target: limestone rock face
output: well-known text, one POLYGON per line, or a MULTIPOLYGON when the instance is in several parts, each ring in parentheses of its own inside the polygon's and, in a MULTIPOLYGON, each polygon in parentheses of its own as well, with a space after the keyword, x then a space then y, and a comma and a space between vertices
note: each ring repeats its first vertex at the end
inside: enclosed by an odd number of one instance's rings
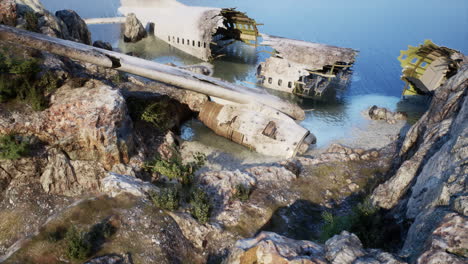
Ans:
POLYGON ((140 197, 145 197, 147 193, 153 191, 157 192, 159 190, 153 184, 143 181, 133 176, 121 175, 114 173, 108 173, 106 177, 102 180, 102 191, 112 197, 114 197, 121 193, 129 193, 135 196, 140 197))
POLYGON ((17 13, 16 4, 14 0, 2 0, 0 3, 0 24, 3 24, 11 26, 16 26, 17 13))
POLYGON ((48 162, 40 179, 41 184, 45 192, 49 194, 56 194, 68 196, 74 196, 86 193, 98 193, 100 190, 100 180, 104 177, 105 172, 101 165, 96 162, 88 161, 71 160, 62 152, 55 149, 49 152, 48 162))
POLYGON ((450 263, 459 264, 466 263, 468 256, 467 247, 468 249, 468 221, 466 218, 455 213, 452 213, 445 216, 440 225, 433 231, 431 236, 427 243, 427 247, 424 253, 418 258, 417 263, 450 263))
POLYGON ((222 263, 227 264, 275 264, 279 263, 284 264, 323 264, 327 263, 336 264, 349 264, 353 263, 366 264, 401 264, 406 263, 399 260, 391 254, 374 249, 364 250, 360 241, 357 236, 344 230, 340 235, 336 235, 330 239, 323 245, 317 244, 313 242, 304 240, 300 241, 287 238, 271 232, 262 232, 255 237, 250 239, 245 239, 237 241, 227 259, 222 263))
POLYGON ((146 37, 147 33, 141 22, 138 19, 135 14, 131 13, 126 17, 126 19, 123 30, 124 41, 127 42, 137 42, 146 37))
POLYGON ((6 111, 0 115, 0 133, 5 134, 17 133, 34 135, 44 142, 61 148, 71 160, 99 161, 108 171, 115 164, 128 162, 130 156, 134 149, 134 140, 132 132, 132 122, 127 112, 125 101, 119 91, 107 86, 101 86, 94 88, 71 88, 64 86, 57 91, 51 100, 51 106, 43 112, 33 112, 27 115, 6 111))
POLYGON ((91 45, 91 34, 88 29, 86 24, 76 12, 72 10, 61 10, 57 11, 55 15, 59 18, 66 24, 70 38, 75 41, 90 45, 91 45))
POLYGON ((224 264, 252 264, 256 263, 260 264, 287 264, 291 263, 312 264, 326 263, 324 256, 324 249, 321 245, 308 241, 300 241, 287 238, 271 232, 262 232, 255 237, 250 239, 245 239, 237 241, 234 248, 230 253, 228 258, 224 262, 224 264))
POLYGON ((368 113, 370 118, 374 120, 381 120, 385 121, 390 124, 394 124, 395 123, 399 120, 406 120, 408 116, 404 113, 400 112, 393 112, 385 108, 381 108, 374 105, 369 109, 368 113))
POLYGON ((362 247, 362 243, 356 235, 343 231, 340 235, 336 235, 327 241, 325 245, 326 247, 326 258, 332 263, 353 263, 354 260, 365 255, 365 252, 362 247))
POLYGON ((48 135, 47 141, 58 143, 64 149, 71 159, 92 160, 99 160, 107 169, 118 163, 124 163, 128 162, 130 153, 132 152, 134 146, 132 132, 132 123, 127 111, 125 101, 119 91, 106 86, 90 89, 86 88, 68 89, 59 91, 53 99, 51 107, 45 111, 45 119, 41 127, 48 135))
POLYGON ((468 115, 468 100, 466 96, 468 72, 468 66, 464 66, 458 74, 448 80, 446 84, 437 90, 428 111, 408 132, 402 144, 398 158, 399 168, 389 180, 379 186, 372 195, 373 201, 381 207, 388 209, 394 208, 411 187, 411 193, 406 213, 408 217, 413 218, 422 210, 442 204, 448 205, 450 197, 466 189, 463 184, 466 180, 468 169, 464 164, 468 155, 467 138, 468 132, 467 121, 468 115))

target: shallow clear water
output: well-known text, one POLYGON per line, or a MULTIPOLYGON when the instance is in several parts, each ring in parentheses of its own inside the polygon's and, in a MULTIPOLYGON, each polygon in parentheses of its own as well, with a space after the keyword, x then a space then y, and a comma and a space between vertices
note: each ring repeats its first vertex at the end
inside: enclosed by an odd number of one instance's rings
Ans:
MULTIPOLYGON (((302 124, 317 136, 319 147, 339 138, 348 137, 353 127, 365 127, 368 121, 362 116, 361 112, 374 104, 396 110, 408 111, 413 122, 424 109, 425 105, 420 103, 416 104, 399 100, 404 83, 400 79, 401 69, 397 59, 400 50, 406 49, 407 45, 419 45, 426 39, 432 39, 434 43, 456 49, 468 55, 468 0, 395 0, 391 1, 377 0, 337 0, 333 1, 315 0, 297 0, 293 1, 265 0, 183 0, 185 4, 193 5, 223 7, 236 7, 264 25, 260 27, 261 32, 284 37, 328 44, 356 49, 359 53, 350 85, 345 90, 331 91, 320 100, 298 100, 303 107, 310 110, 302 124)), ((126 52, 131 52, 142 57, 164 63, 171 62, 178 65, 201 63, 197 59, 183 53, 156 39, 148 39, 134 45, 125 45, 119 42, 120 25, 91 25, 90 29, 94 40, 105 40, 126 52)), ((215 76, 233 82, 248 86, 255 82, 255 69, 258 62, 266 59, 266 53, 258 53, 252 47, 233 47, 244 56, 228 56, 214 62, 215 76)), ((42 0, 48 10, 71 9, 76 10, 83 18, 116 16, 120 0, 67 0, 42 0)), ((189 122, 184 129, 192 134, 208 133, 195 122, 189 122)), ((210 137, 195 137, 198 141, 209 140, 210 137)), ((218 147, 224 148, 221 142, 218 147)))

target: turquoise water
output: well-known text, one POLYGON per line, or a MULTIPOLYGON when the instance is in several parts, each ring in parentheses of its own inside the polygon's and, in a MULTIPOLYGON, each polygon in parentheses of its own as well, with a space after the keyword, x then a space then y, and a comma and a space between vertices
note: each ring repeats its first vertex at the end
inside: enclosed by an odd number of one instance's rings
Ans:
MULTIPOLYGON (((314 109, 307 112, 307 118, 301 123, 318 137, 318 147, 327 145, 330 141, 349 136, 352 127, 365 127, 368 121, 360 114, 363 110, 375 104, 395 110, 405 110, 415 117, 424 109, 424 104, 418 104, 402 101, 400 97, 404 84, 400 79, 401 69, 397 59, 400 50, 406 49, 408 45, 419 45, 426 39, 431 39, 434 43, 452 48, 468 54, 468 0, 357 0, 353 1, 345 0, 326 1, 322 0, 267 1, 263 0, 186 0, 181 2, 192 5, 223 7, 236 7, 264 25, 260 27, 260 31, 267 34, 352 48, 359 51, 357 61, 353 68, 354 73, 350 85, 345 89, 330 92, 321 100, 308 100, 298 102, 306 109, 314 109)), ((148 39, 135 45, 124 45, 119 42, 119 25, 90 25, 94 41, 100 39, 110 42, 124 51, 132 51, 139 56, 160 62, 172 62, 178 65, 200 63, 197 59, 176 50, 161 41, 148 39)), ((234 56, 223 58, 214 62, 216 76, 226 80, 249 86, 255 81, 255 68, 258 62, 266 59, 266 53, 258 53, 250 47, 243 47, 245 56, 241 58, 234 56)), ((79 1, 67 0, 43 0, 44 6, 53 11, 64 9, 75 9, 83 18, 116 16, 119 0, 83 0, 79 1)), ((191 134, 197 134, 197 126, 189 126, 184 129, 194 130, 191 134)))

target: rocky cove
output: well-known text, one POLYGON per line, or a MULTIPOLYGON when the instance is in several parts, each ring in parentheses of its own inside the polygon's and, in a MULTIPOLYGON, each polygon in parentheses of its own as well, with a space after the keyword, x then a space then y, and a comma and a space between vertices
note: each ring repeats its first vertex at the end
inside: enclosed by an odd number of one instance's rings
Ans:
MULTIPOLYGON (((413 126, 406 125, 402 115, 369 105, 370 110, 365 113, 377 129, 367 131, 365 135, 375 137, 375 144, 334 144, 284 161, 259 156, 244 164, 228 153, 216 153, 207 146, 182 140, 179 135, 182 122, 196 117, 207 96, 111 70, 1 41, 1 72, 0 134, 3 153, 0 162, 0 263, 316 263, 466 263, 468 253, 466 180, 468 152, 468 68, 466 64, 441 87, 435 91, 429 109, 413 126)), ((90 34, 83 20, 73 11, 48 12, 38 1, 1 1, 0 23, 91 45, 90 34)))

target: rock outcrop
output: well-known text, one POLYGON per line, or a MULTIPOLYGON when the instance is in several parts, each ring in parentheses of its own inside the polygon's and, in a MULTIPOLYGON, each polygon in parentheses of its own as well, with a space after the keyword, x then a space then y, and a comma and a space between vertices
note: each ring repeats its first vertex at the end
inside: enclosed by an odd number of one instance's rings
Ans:
POLYGON ((385 108, 378 107, 375 105, 369 109, 368 113, 370 118, 374 120, 381 120, 385 121, 390 124, 394 124, 398 121, 401 120, 405 120, 407 119, 407 115, 405 113, 401 112, 393 112, 385 108))
POLYGON ((137 42, 146 37, 147 33, 141 22, 138 19, 135 14, 131 13, 126 17, 125 23, 123 26, 123 33, 124 41, 127 42, 137 42))
POLYGON ((113 50, 112 45, 108 42, 106 42, 98 40, 99 41, 94 41, 93 44, 94 47, 105 49, 111 51, 113 50))
POLYGON ((83 43, 91 46, 91 35, 85 22, 75 11, 71 10, 60 10, 55 13, 56 17, 60 18, 64 22, 67 27, 68 33, 69 38, 74 41, 83 43))
POLYGON ((43 141, 51 145, 60 147, 71 160, 99 161, 107 170, 117 163, 127 163, 134 148, 134 140, 132 132, 132 122, 127 112, 125 101, 119 91, 107 86, 103 86, 95 88, 78 88, 72 89, 68 86, 64 86, 56 92, 51 101, 51 106, 46 110, 39 113, 35 112, 29 114, 5 111, 0 118, 0 134, 27 134, 34 135, 43 141))
POLYGON ((382 208, 390 209, 396 206, 404 195, 409 194, 405 215, 410 218, 415 218, 422 210, 441 205, 448 205, 450 198, 458 193, 466 191, 463 182, 466 182, 467 168, 464 164, 468 154, 467 145, 468 128, 466 121, 468 117, 468 100, 466 95, 468 87, 468 65, 452 78, 442 87, 437 89, 428 112, 409 130, 398 153, 398 169, 393 177, 376 189, 372 196, 373 201, 382 208))
MULTIPOLYGON (((468 174, 468 168, 465 163, 468 158, 468 106, 468 65, 465 65, 457 74, 451 78, 441 87, 436 90, 429 109, 424 115, 407 133, 398 152, 395 164, 396 171, 390 179, 376 188, 371 197, 374 203, 383 208, 390 209, 395 218, 408 220, 413 222, 408 231, 402 251, 402 255, 407 256, 412 263, 422 254, 423 258, 419 263, 438 263, 436 259, 443 255, 448 259, 459 259, 459 255, 448 250, 440 250, 440 246, 434 246, 433 238, 439 226, 444 226, 462 233, 467 233, 466 204, 466 182, 468 174), (457 225, 452 221, 454 212, 457 216, 457 225)), ((466 249, 467 246, 463 239, 456 239, 456 233, 447 231, 445 241, 451 241, 453 245, 457 245, 466 249)))
POLYGON ((97 162, 77 160, 70 160, 64 152, 54 149, 49 152, 48 162, 40 179, 41 184, 45 192, 49 194, 55 194, 69 196, 75 196, 86 193, 99 193, 100 191, 101 180, 105 174, 105 170, 97 162))
POLYGON ((112 197, 114 197, 122 193, 129 193, 135 196, 140 197, 145 197, 150 192, 158 192, 158 188, 152 184, 141 180, 133 176, 121 175, 114 173, 108 173, 106 177, 102 181, 102 192, 112 197))
POLYGON ((14 0, 2 0, 0 3, 0 24, 4 24, 10 26, 16 26, 17 12, 16 8, 16 4, 14 0))
POLYGON ((275 264, 279 263, 284 264, 324 264, 328 263, 337 264, 349 264, 354 263, 367 264, 401 264, 405 263, 388 253, 373 249, 367 250, 363 249, 359 238, 353 234, 344 231, 339 235, 337 235, 328 240, 324 246, 310 241, 302 240, 302 241, 290 239, 271 232, 262 232, 252 239, 246 239, 238 241, 226 260, 222 264, 252 264, 256 263, 269 264, 275 264))

